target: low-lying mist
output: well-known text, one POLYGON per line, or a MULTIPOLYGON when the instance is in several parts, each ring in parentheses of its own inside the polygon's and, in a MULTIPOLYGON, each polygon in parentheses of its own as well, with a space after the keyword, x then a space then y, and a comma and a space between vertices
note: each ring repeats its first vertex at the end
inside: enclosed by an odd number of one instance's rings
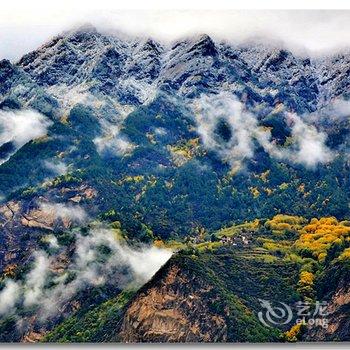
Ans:
POLYGON ((4 288, 0 291, 0 316, 17 315, 20 321, 20 310, 34 310, 38 320, 42 322, 59 314, 65 307, 79 292, 91 287, 100 287, 106 284, 113 284, 116 288, 121 289, 128 287, 138 288, 148 281, 171 256, 172 251, 151 246, 144 246, 132 247, 118 239, 116 231, 109 229, 100 228, 90 230, 87 234, 77 233, 75 237, 75 248, 72 257, 67 259, 68 263, 63 267, 57 268, 57 263, 65 254, 58 243, 55 236, 49 235, 46 240, 49 244, 49 249, 36 251, 33 256, 33 263, 31 268, 20 282, 10 279, 6 279, 4 288))
MULTIPOLYGON (((14 147, 14 151, 18 149, 31 140, 44 136, 47 132, 47 128, 53 123, 48 118, 38 112, 31 110, 7 111, 0 111, 0 146, 1 146, 7 143, 12 143, 14 147)), ((0 159, 0 164, 8 160, 6 159, 0 159)))

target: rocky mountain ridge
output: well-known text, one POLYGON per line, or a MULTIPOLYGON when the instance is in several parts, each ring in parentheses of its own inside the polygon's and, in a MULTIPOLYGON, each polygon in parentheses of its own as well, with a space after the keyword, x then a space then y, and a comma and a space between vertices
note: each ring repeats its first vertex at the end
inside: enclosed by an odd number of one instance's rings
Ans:
POLYGON ((168 48, 152 39, 144 40, 120 39, 116 36, 98 32, 94 27, 85 26, 77 30, 70 31, 58 36, 38 49, 22 57, 15 66, 3 61, 1 65, 2 96, 22 96, 24 91, 17 91, 13 88, 19 85, 27 89, 34 84, 58 99, 64 98, 59 88, 67 87, 81 93, 107 96, 122 104, 137 105, 150 101, 159 90, 185 97, 192 98, 204 93, 216 93, 223 90, 229 90, 255 108, 258 104, 260 110, 272 111, 279 103, 285 104, 287 109, 300 113, 311 112, 325 105, 335 98, 347 96, 350 82, 347 74, 350 64, 350 54, 338 54, 333 57, 322 59, 313 59, 295 56, 288 50, 259 43, 250 43, 238 45, 213 41, 207 34, 178 41, 168 48), (12 83, 12 93, 8 85, 10 79, 12 83))

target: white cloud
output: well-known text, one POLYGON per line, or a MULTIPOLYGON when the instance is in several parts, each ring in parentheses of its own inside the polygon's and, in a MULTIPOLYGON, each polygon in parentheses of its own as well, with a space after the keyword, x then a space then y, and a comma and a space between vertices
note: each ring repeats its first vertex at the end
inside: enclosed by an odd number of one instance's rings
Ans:
POLYGON ((103 134, 100 136, 95 138, 93 141, 96 147, 97 151, 101 154, 109 153, 118 156, 123 155, 130 152, 134 149, 134 145, 132 145, 126 137, 120 133, 120 124, 114 124, 110 123, 105 120, 101 120, 100 122, 103 134))
POLYGON ((169 259, 172 253, 168 250, 164 249, 160 249, 153 246, 149 247, 144 247, 139 249, 130 247, 124 244, 121 244, 116 238, 113 231, 105 229, 95 229, 97 230, 92 230, 88 236, 79 236, 77 243, 77 257, 76 262, 79 267, 84 270, 88 266, 96 260, 97 249, 96 248, 101 245, 105 245, 109 247, 113 253, 104 265, 104 269, 111 271, 117 267, 122 265, 130 267, 132 272, 133 280, 136 280, 138 284, 142 284, 149 280, 159 268, 163 264, 169 259))
POLYGON ((348 101, 341 99, 336 99, 338 100, 334 100, 329 106, 331 112, 332 111, 336 116, 343 117, 349 117, 350 115, 350 101, 348 101))
POLYGON ((76 250, 64 272, 57 272, 52 281, 55 285, 49 288, 45 286, 49 278, 50 265, 54 260, 55 256, 48 257, 44 252, 40 251, 35 253, 34 267, 26 276, 23 284, 15 283, 9 279, 4 289, 0 294, 0 314, 13 313, 15 305, 21 301, 24 307, 36 306, 38 308, 37 315, 43 320, 54 316, 63 309, 76 293, 90 286, 100 286, 108 282, 122 288, 129 286, 139 287, 148 281, 171 256, 173 252, 169 250, 146 246, 138 248, 134 248, 118 241, 114 231, 105 229, 96 229, 91 231, 85 236, 78 234, 76 238, 76 250), (101 257, 101 246, 109 247, 110 252, 109 256, 101 257), (69 274, 73 279, 66 281, 69 274))
POLYGON ((290 145, 285 147, 277 146, 275 141, 271 139, 271 135, 270 131, 261 131, 256 134, 257 140, 267 153, 271 156, 277 159, 294 163, 301 164, 309 168, 314 168, 319 164, 328 163, 333 159, 334 155, 332 151, 326 146, 327 135, 323 132, 317 130, 315 126, 308 124, 300 117, 295 114, 288 113, 285 117, 288 124, 290 124, 292 141, 290 145))
MULTIPOLYGON (((43 115, 33 110, 22 110, 18 111, 0 111, 0 146, 8 142, 13 142, 14 146, 18 149, 31 140, 32 140, 47 134, 47 128, 53 123, 43 115)), ((0 164, 5 161, 7 160, 0 160, 0 164)))
POLYGON ((35 111, 28 110, 15 111, 17 112, 9 111, 0 111, 0 145, 11 141, 15 143, 18 148, 22 146, 29 141, 42 136, 46 135, 47 129, 52 123, 43 115, 35 111))
POLYGON ((292 136, 295 141, 296 145, 295 155, 292 150, 288 152, 290 153, 289 157, 292 161, 303 164, 308 167, 312 168, 321 163, 326 163, 332 160, 332 153, 325 144, 327 137, 325 133, 317 131, 317 129, 313 126, 308 125, 299 117, 295 115, 289 115, 292 119, 293 123, 292 128, 292 136))
POLYGON ((325 143, 327 138, 326 134, 317 130, 315 126, 307 124, 302 118, 294 114, 289 113, 285 117, 291 128, 292 142, 290 146, 283 147, 276 144, 275 140, 272 139, 270 130, 262 128, 254 115, 246 110, 243 104, 236 99, 232 94, 225 92, 215 95, 203 95, 194 102, 194 110, 196 115, 197 131, 200 136, 204 146, 206 148, 217 152, 223 160, 229 162, 233 169, 242 166, 242 161, 253 157, 256 146, 256 142, 261 145, 270 156, 280 160, 288 161, 294 163, 302 164, 309 168, 313 168, 320 163, 326 163, 332 160, 333 154, 327 147, 325 143), (222 120, 226 122, 232 134, 231 138, 226 142, 220 139, 216 133, 218 122, 222 120))
POLYGON ((12 311, 19 297, 20 291, 19 285, 15 282, 11 280, 7 280, 4 287, 0 293, 0 315, 3 315, 7 313, 12 311))
POLYGON ((40 209, 44 212, 49 214, 56 218, 56 219, 69 220, 73 221, 77 223, 84 223, 88 218, 87 214, 84 209, 80 207, 81 206, 60 203, 56 203, 40 202, 40 209))
POLYGON ((66 3, 61 2, 47 6, 34 6, 32 1, 27 9, 22 4, 14 9, 11 1, 2 10, 0 14, 0 51, 3 58, 17 59, 24 54, 36 48, 64 29, 68 29, 77 23, 89 22, 100 27, 106 27, 133 35, 154 37, 159 40, 172 41, 184 36, 201 33, 206 33, 218 39, 224 39, 235 42, 241 42, 255 36, 265 37, 269 41, 274 39, 281 41, 294 51, 301 47, 313 53, 333 50, 340 47, 349 47, 350 37, 350 10, 328 10, 324 11, 316 10, 250 10, 214 9, 210 10, 196 9, 185 9, 181 10, 167 9, 130 10, 120 9, 120 4, 114 3, 102 4, 96 3, 89 7, 79 1, 66 3))
POLYGON ((44 286, 47 281, 47 276, 49 272, 49 266, 50 262, 47 256, 44 252, 40 251, 40 252, 35 253, 35 257, 34 268, 29 273, 26 277, 24 292, 24 297, 23 306, 28 307, 36 304, 42 299, 44 286))
POLYGON ((64 162, 55 160, 45 160, 44 163, 45 167, 49 170, 55 175, 63 175, 67 173, 68 169, 68 167, 64 162))
POLYGON ((311 120, 313 123, 321 125, 326 124, 330 124, 337 125, 338 122, 349 120, 350 122, 350 101, 340 98, 334 100, 325 106, 323 108, 312 113, 308 116, 308 120, 311 120))
POLYGON ((247 158, 251 158, 254 154, 253 134, 257 129, 257 121, 249 112, 244 110, 243 104, 241 103, 229 93, 223 92, 217 95, 202 95, 201 98, 194 102, 194 109, 196 114, 197 130, 205 147, 211 150, 217 151, 222 158, 227 161, 233 166, 239 165, 241 161, 247 158), (231 139, 227 142, 220 141, 215 133, 219 121, 225 121, 230 127, 232 135, 231 139))

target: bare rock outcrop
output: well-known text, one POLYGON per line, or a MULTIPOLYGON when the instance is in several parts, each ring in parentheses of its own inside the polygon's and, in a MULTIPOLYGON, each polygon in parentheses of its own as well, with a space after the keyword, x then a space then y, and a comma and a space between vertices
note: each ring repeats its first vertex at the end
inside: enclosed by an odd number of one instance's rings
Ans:
POLYGON ((139 293, 129 306, 123 319, 120 333, 120 337, 123 342, 224 342, 227 338, 227 327, 223 315, 217 314, 210 309, 207 300, 211 300, 208 295, 211 291, 213 287, 209 285, 195 276, 188 274, 175 265, 169 267, 165 277, 156 282, 155 285, 139 293))

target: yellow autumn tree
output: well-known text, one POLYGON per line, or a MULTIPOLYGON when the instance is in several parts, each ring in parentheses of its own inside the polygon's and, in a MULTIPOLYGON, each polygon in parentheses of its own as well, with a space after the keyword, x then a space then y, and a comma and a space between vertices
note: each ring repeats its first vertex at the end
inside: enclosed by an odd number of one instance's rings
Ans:
POLYGON ((312 219, 309 224, 305 226, 302 230, 299 230, 300 234, 299 238, 295 243, 295 248, 302 253, 309 252, 314 258, 320 262, 322 262, 326 259, 328 251, 332 245, 342 245, 344 241, 349 239, 350 235, 350 228, 346 221, 339 222, 335 217, 326 217, 324 218, 316 219, 312 219))

